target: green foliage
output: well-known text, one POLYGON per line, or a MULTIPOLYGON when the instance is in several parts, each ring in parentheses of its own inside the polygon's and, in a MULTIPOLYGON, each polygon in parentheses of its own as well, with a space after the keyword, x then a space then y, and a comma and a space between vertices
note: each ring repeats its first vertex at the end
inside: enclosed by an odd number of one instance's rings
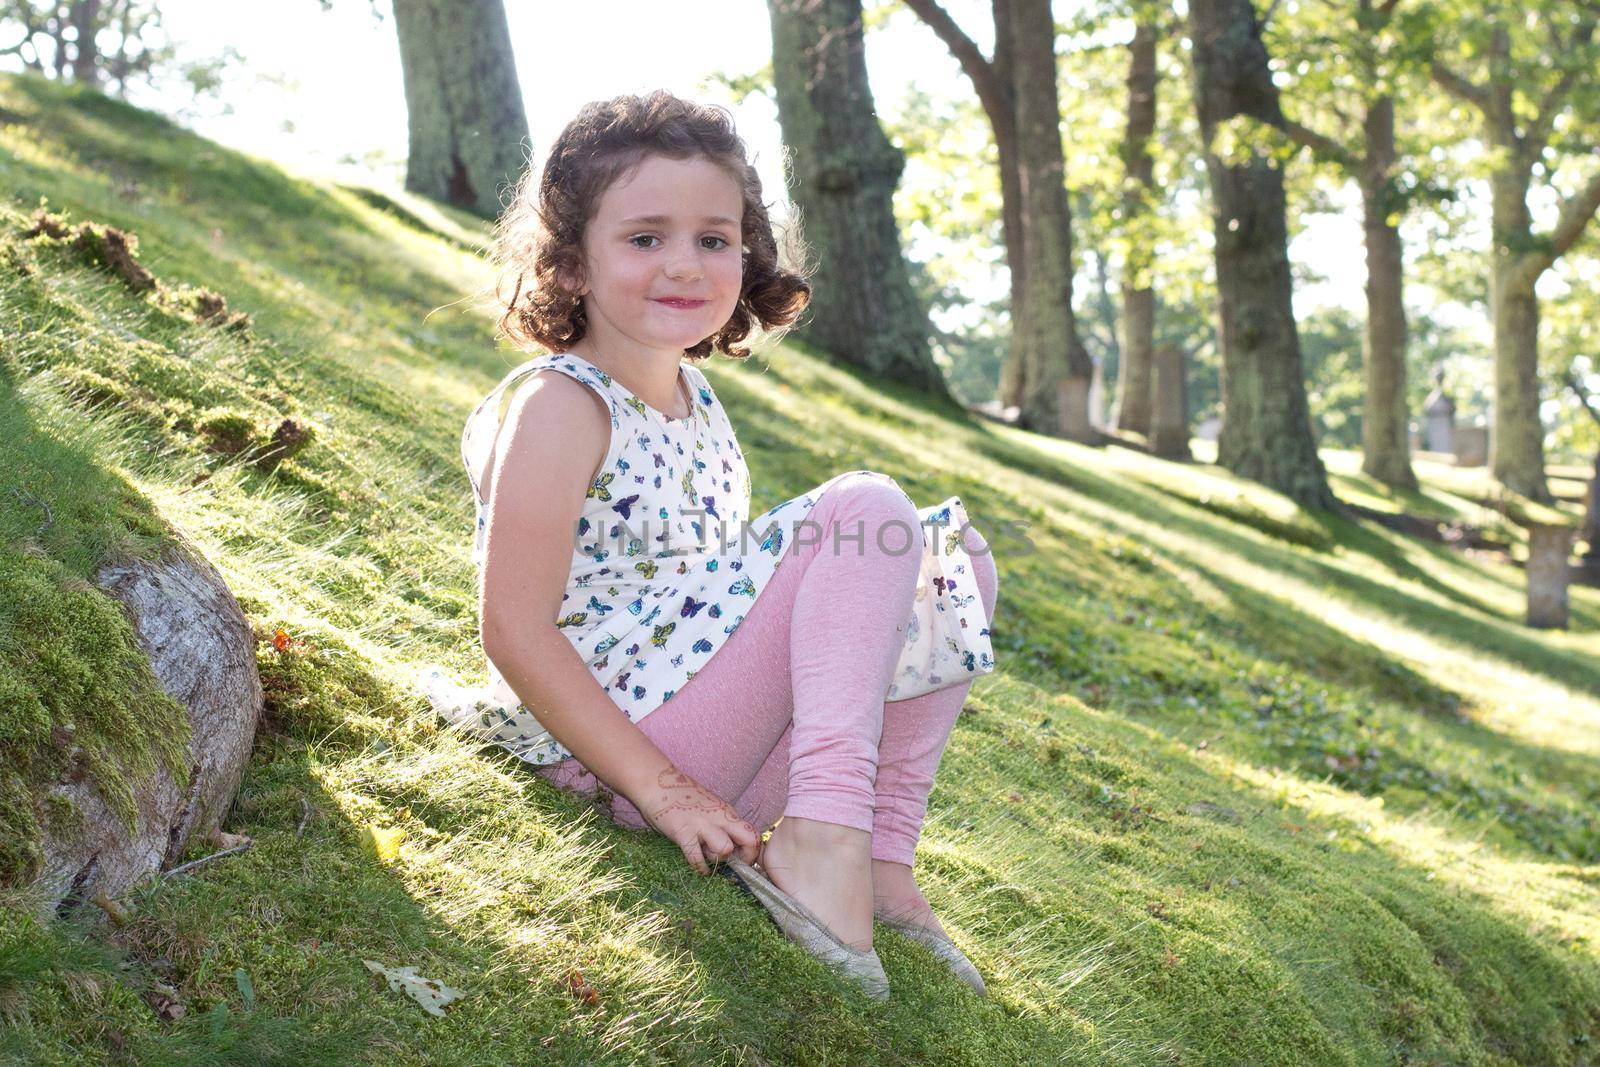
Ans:
POLYGON ((1307 398, 1317 430, 1317 440, 1322 447, 1357 448, 1361 447, 1363 410, 1366 393, 1363 359, 1362 323, 1350 310, 1330 307, 1321 309, 1299 320, 1302 359, 1307 383, 1307 398))

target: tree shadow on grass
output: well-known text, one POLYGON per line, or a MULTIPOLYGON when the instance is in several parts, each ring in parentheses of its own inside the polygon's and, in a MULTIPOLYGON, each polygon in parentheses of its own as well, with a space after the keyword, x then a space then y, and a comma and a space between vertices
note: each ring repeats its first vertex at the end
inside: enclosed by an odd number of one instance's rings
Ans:
MULTIPOLYGON (((241 865, 216 873, 220 881, 206 926, 225 928, 230 916, 275 907, 283 917, 264 956, 310 940, 337 947, 338 958, 296 980, 300 987, 344 989, 341 1001, 317 1010, 372 1014, 386 1044, 412 1049, 427 1062, 483 1062, 510 1043, 556 1060, 621 1063, 656 1057, 685 1062, 732 1062, 755 1055, 770 1062, 940 1062, 959 1057, 971 1031, 930 1029, 912 997, 877 1007, 781 936, 760 907, 729 882, 692 873, 676 847, 655 832, 615 827, 591 801, 561 791, 497 749, 472 750, 437 732, 427 718, 388 718, 419 703, 368 673, 357 657, 339 652, 334 669, 265 653, 279 715, 252 767, 231 829, 257 836, 253 873, 241 865), (349 990, 372 986, 358 963, 363 956, 394 966, 411 965, 470 994, 451 1011, 456 1033, 447 1037, 406 1002, 381 991, 351 1001, 349 990), (407 831, 394 854, 381 859, 363 846, 373 824, 407 831), (330 725, 337 708, 386 708, 384 714, 330 725), (597 992, 592 1005, 567 982, 572 970, 597 992), (302 745, 318 738, 314 759, 302 745)), ((999 1042, 1024 1049, 1053 1038, 1045 1022, 1011 1017, 994 1004, 973 1004, 972 1025, 990 1028, 999 1042)), ((948 997, 955 980, 934 972, 933 991, 948 997)), ((1070 1047, 1053 1060, 1071 1063, 1070 1047)))
MULTIPOLYGON (((1435 866, 1415 863, 1382 839, 1431 832, 1426 824, 1382 812, 1343 817, 1342 791, 1309 780, 1310 795, 1330 798, 1326 810, 1288 796, 1272 773, 1239 765, 1227 752, 1175 746, 1148 726, 1090 707, 1056 718, 1048 734, 1032 723, 1029 710, 1050 697, 1017 680, 1004 679, 985 692, 981 710, 961 720, 935 792, 943 837, 988 853, 955 864, 949 847, 935 851, 946 886, 968 899, 1016 887, 989 934, 1028 926, 1039 940, 1012 981, 1049 983, 1066 961, 1081 960, 1097 946, 1116 946, 1093 981, 1136 976, 1124 993, 1141 999, 1196 1062, 1471 1062, 1487 1052, 1525 1063, 1579 1063, 1587 1043, 1600 1035, 1600 974, 1580 943, 1566 943, 1506 906, 1525 899, 1513 863, 1473 883, 1453 884, 1455 855, 1435 866), (956 783, 977 782, 974 792, 1010 789, 1014 803, 984 804, 956 783), (1022 826, 1053 841, 1054 869, 1040 872, 1042 842, 1022 826), (1060 915, 1060 921, 1036 926, 1031 910, 1060 915)), ((1095 995, 1079 986, 1058 1010, 1065 1016, 1095 995)), ((1439 835, 1446 848, 1471 853, 1470 840, 1450 840, 1448 829, 1439 835)), ((1557 867, 1536 867, 1538 879, 1569 877, 1557 867)), ((1542 885, 1541 904, 1564 899, 1542 885)), ((1571 891, 1593 893, 1574 879, 1571 891)))
POLYGON ((921 950, 885 934, 881 950, 897 985, 888 1005, 872 1006, 776 932, 763 911, 727 882, 695 876, 664 837, 612 827, 587 801, 562 793, 510 758, 448 745, 416 718, 418 699, 394 688, 331 636, 300 628, 312 647, 261 653, 272 711, 227 830, 253 836, 252 851, 217 862, 142 899, 123 947, 146 973, 163 975, 197 1009, 231 995, 236 969, 248 974, 261 1004, 312 1031, 354 1026, 342 1063, 407 1051, 428 1062, 487 1062, 513 1048, 555 1060, 631 1063, 647 1057, 710 1063, 757 1056, 769 1062, 950 1062, 983 1053, 994 1062, 1149 1063, 1141 1053, 1182 1043, 1202 1059, 1228 1047, 1269 1059, 1338 1060, 1347 1027, 1377 1028, 1420 1055, 1485 1041, 1526 1062, 1577 1031, 1584 979, 1486 901, 1458 901, 1421 871, 1384 856, 1356 875, 1282 830, 1183 817, 1141 828, 1093 798, 1117 758, 1127 761, 1118 789, 1140 779, 1170 807, 1187 792, 1241 810, 1265 800, 1211 767, 1155 754, 1160 738, 1103 712, 1064 724, 1065 738, 1099 750, 1097 758, 1036 759, 1031 745, 964 729, 941 787, 961 793, 961 809, 986 820, 1007 810, 975 783, 988 773, 1016 789, 1055 790, 1069 806, 1068 823, 1094 830, 1152 873, 1132 883, 1120 867, 1073 858, 1055 826, 1023 823, 954 859, 936 846, 931 866, 941 887, 982 903, 964 933, 991 977, 994 1000, 973 1000, 921 950), (443 1021, 430 1018, 364 970, 363 959, 410 967, 468 993, 443 1021), (998 852, 1064 862, 1074 877, 1038 881, 998 852), (1185 887, 1191 903, 1148 912, 1150 886, 1185 887), (1472 1003, 1454 1003, 1431 969, 1436 957, 1472 1003), (1485 1017, 1493 979, 1514 996, 1501 1017, 1485 1017), (573 968, 598 992, 590 1005, 564 982, 573 968), (1087 954, 1106 962, 1080 980, 1062 979, 1087 954), (373 826, 406 833, 387 856, 373 826), (1163 964, 1169 946, 1183 962, 1163 964))
MULTIPOLYGON (((1380 767, 1338 768, 1329 776, 1341 785, 1367 795, 1395 796, 1383 787, 1389 781, 1411 787, 1435 786, 1466 801, 1472 819, 1502 822, 1506 830, 1537 855, 1554 858, 1561 847, 1591 863, 1600 857, 1600 834, 1586 815, 1600 795, 1586 785, 1600 780, 1600 757, 1527 741, 1452 712, 1452 695, 1391 660, 1380 650, 1304 614, 1273 597, 1190 562, 1238 606, 1237 617, 1262 653, 1353 689, 1366 692, 1397 710, 1421 713, 1416 726, 1458 751, 1460 771, 1426 767, 1411 756, 1384 750, 1377 758, 1380 767), (1509 764, 1518 780, 1526 773, 1552 786, 1558 782, 1572 789, 1573 810, 1545 804, 1532 786, 1512 790, 1493 780, 1489 768, 1509 764), (1390 675, 1407 688, 1396 691, 1377 680, 1390 675), (1347 668, 1329 671, 1330 662, 1347 668)), ((1346 723, 1344 738, 1331 738, 1302 754, 1303 772, 1320 778, 1330 772, 1321 762, 1328 747, 1361 748, 1363 735, 1356 723, 1346 723)), ((1414 810, 1424 805, 1420 799, 1399 804, 1414 810)))
MULTIPOLYGON (((1184 506, 1160 506, 1144 494, 1082 469, 1054 462, 1022 448, 986 441, 974 447, 1002 464, 1011 465, 1125 511, 1156 526, 1207 541, 1240 557, 1331 591, 1337 590, 1345 599, 1382 612, 1411 628, 1502 659, 1521 669, 1582 692, 1592 688, 1595 677, 1600 677, 1600 657, 1572 649, 1553 648, 1518 625, 1493 618, 1474 618, 1324 562, 1314 555, 1251 539, 1216 522, 1187 514, 1184 506)), ((1165 553, 1187 566, 1189 560, 1165 553)))

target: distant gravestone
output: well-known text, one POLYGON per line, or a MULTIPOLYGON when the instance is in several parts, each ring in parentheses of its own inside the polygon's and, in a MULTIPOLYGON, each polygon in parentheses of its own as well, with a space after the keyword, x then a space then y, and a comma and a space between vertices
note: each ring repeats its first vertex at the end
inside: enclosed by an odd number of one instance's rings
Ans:
POLYGON ((1568 561, 1573 533, 1572 527, 1565 525, 1529 522, 1527 526, 1529 539, 1529 552, 1526 570, 1527 596, 1526 625, 1538 628, 1567 628, 1569 621, 1569 601, 1568 596, 1569 566, 1568 561))
POLYGON ((1445 392, 1443 384, 1444 374, 1443 368, 1438 368, 1434 375, 1435 387, 1424 402, 1423 410, 1425 447, 1429 452, 1454 453, 1456 448, 1454 436, 1455 404, 1445 392))
POLYGON ((1087 399, 1090 423, 1096 430, 1105 431, 1108 427, 1108 418, 1105 413, 1105 402, 1106 392, 1103 360, 1096 356, 1093 360, 1093 371, 1087 399))
POLYGON ((1188 425, 1183 350, 1176 345, 1162 344, 1153 351, 1153 405, 1149 443, 1151 453, 1164 458, 1186 460, 1191 458, 1188 425))
POLYGON ((1455 466, 1468 467, 1484 466, 1487 462, 1489 430, 1487 426, 1476 425, 1456 426, 1453 432, 1455 444, 1455 466))

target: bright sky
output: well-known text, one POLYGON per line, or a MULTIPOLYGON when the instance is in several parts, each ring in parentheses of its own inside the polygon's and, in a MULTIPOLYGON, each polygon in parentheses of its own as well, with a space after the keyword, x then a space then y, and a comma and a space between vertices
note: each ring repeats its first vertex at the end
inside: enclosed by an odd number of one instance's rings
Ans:
MULTIPOLYGON (((134 95, 135 101, 175 114, 209 138, 305 169, 379 169, 388 180, 399 182, 406 153, 406 117, 398 51, 389 2, 368 0, 339 0, 325 13, 317 1, 161 0, 165 27, 186 57, 217 55, 230 45, 241 53, 221 97, 183 114, 189 100, 134 95)), ((505 0, 537 166, 557 132, 585 101, 660 88, 731 107, 771 201, 784 201, 776 108, 757 94, 735 108, 724 90, 704 81, 715 72, 743 75, 759 70, 770 58, 770 25, 763 0, 699 0, 692 6, 635 0, 588 0, 577 5, 505 0)), ((907 15, 888 32, 868 35, 868 69, 880 114, 897 115, 908 86, 951 98, 970 95, 970 86, 941 42, 907 15)), ((1325 216, 1312 220, 1291 251, 1331 277, 1330 283, 1295 293, 1301 310, 1336 301, 1359 311, 1363 307, 1360 232, 1325 216)), ((948 0, 946 7, 987 54, 993 42, 987 0, 948 0)), ((987 300, 1004 285, 1002 276, 973 277, 967 291, 987 300)), ((911 249, 922 259, 936 250, 911 249)))

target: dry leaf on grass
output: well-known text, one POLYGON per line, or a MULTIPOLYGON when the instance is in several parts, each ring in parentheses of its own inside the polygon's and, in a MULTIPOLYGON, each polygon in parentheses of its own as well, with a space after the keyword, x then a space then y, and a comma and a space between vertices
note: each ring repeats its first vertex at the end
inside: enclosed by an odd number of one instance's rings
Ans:
POLYGON ((387 863, 392 862, 398 855, 401 845, 407 836, 407 830, 402 827, 385 827, 370 823, 361 843, 367 852, 382 862, 387 863))
POLYGON ((181 1002, 178 990, 165 982, 155 981, 142 993, 142 997, 161 1020, 172 1022, 180 1020, 186 1015, 186 1006, 181 1002))
POLYGON ((579 970, 571 969, 566 977, 566 983, 570 992, 581 1001, 588 1005, 595 1005, 599 1000, 598 992, 595 988, 588 984, 579 970))
POLYGON ((420 976, 416 967, 390 968, 371 960, 363 960, 364 965, 370 970, 386 979, 391 990, 405 993, 430 1014, 442 1017, 446 1014, 443 1007, 466 996, 465 992, 447 986, 440 982, 420 976))
POLYGON ((220 850, 227 850, 249 845, 253 843, 253 839, 246 835, 232 834, 223 831, 219 828, 214 828, 208 836, 207 841, 214 847, 220 850))

